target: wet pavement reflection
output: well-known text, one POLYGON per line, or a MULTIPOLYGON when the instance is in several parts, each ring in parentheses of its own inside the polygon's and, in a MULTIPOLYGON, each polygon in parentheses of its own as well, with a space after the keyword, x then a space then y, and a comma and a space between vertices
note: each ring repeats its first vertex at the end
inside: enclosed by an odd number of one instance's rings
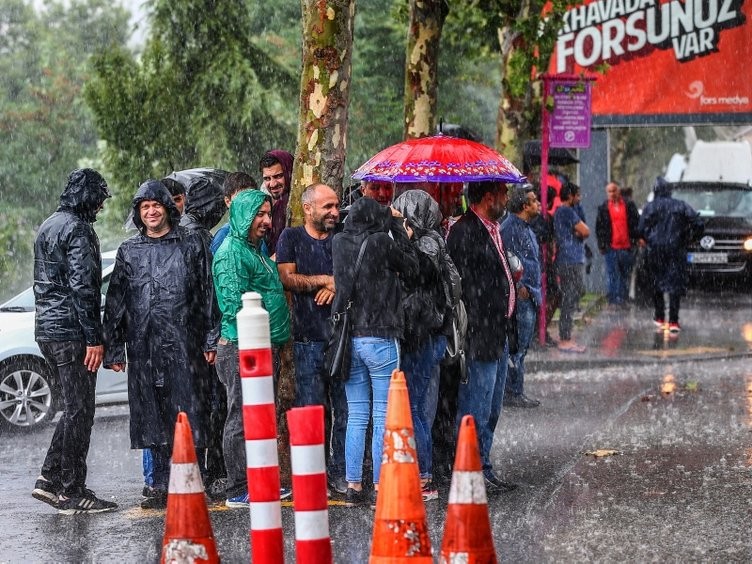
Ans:
MULTIPOLYGON (((748 356, 752 342, 752 298, 742 295, 710 297, 691 293, 682 314, 683 330, 675 340, 653 329, 649 308, 592 312, 592 322, 577 329, 589 352, 575 358, 550 350, 533 351, 535 369, 526 374, 526 393, 542 401, 538 409, 503 408, 491 456, 500 476, 521 486, 511 493, 489 497, 489 510, 499 560, 513 562, 622 561, 751 561, 752 551, 749 526, 752 510, 752 359, 748 356)), ((99 494, 117 500, 122 510, 109 514, 67 517, 31 498, 30 493, 52 432, 52 426, 26 433, 3 432, 0 444, 0 489, 6 505, 0 515, 0 560, 14 562, 39 561, 156 562, 160 554, 165 512, 140 510, 141 471, 140 452, 128 449, 128 411, 125 405, 98 409, 89 461, 89 486, 99 494)), ((371 509, 331 506, 329 518, 336 563, 365 562, 368 558, 373 515, 371 509)), ((210 512, 219 551, 225 563, 249 561, 249 511, 212 506, 210 512)), ((445 488, 437 501, 427 502, 427 515, 435 553, 440 547, 447 497, 445 488)), ((291 507, 282 507, 287 562, 294 562, 294 515, 291 507)))

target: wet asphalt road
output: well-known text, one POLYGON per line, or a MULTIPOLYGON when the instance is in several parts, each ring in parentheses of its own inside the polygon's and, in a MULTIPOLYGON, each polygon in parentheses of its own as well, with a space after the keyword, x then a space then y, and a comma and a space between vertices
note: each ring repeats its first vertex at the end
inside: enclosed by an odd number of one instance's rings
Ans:
MULTIPOLYGON (((694 342, 714 319, 741 324, 733 335, 744 334, 745 323, 752 323, 752 303, 746 294, 713 301, 694 295, 683 314, 685 329, 673 349, 687 353, 641 357, 642 341, 654 342, 649 310, 632 310, 627 314, 613 315, 605 309, 592 324, 580 329, 583 341, 592 340, 590 357, 598 359, 604 351, 597 336, 624 322, 640 341, 636 345, 591 366, 582 359, 544 362, 548 353, 538 352, 540 370, 528 375, 527 393, 543 401, 538 409, 505 409, 497 429, 493 458, 504 479, 521 484, 517 490, 488 500, 497 553, 501 560, 517 562, 644 561, 752 561, 752 359, 729 352, 713 359, 694 342), (620 454, 599 458, 584 453, 608 448, 620 454), (694 330, 689 326, 692 319, 706 320, 694 330)), ((99 408, 89 458, 89 486, 100 495, 115 499, 122 508, 115 513, 73 517, 57 515, 53 509, 31 498, 30 493, 52 432, 52 426, 30 433, 3 433, 0 448, 0 489, 5 504, 0 516, 0 562, 156 562, 160 553, 165 514, 139 509, 141 485, 140 452, 128 450, 126 406, 99 408)), ((330 527, 336 562, 365 562, 368 558, 373 511, 334 506, 330 508, 330 527)), ((211 517, 220 553, 225 563, 249 561, 248 511, 211 507, 211 517)), ((434 552, 439 550, 446 502, 446 493, 426 505, 434 552)), ((288 563, 294 561, 293 509, 283 508, 288 563)))

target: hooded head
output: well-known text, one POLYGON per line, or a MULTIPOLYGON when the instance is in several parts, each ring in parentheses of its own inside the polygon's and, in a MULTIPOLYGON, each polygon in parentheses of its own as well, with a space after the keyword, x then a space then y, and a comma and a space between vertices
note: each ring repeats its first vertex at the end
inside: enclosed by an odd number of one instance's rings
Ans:
POLYGON ((167 210, 168 222, 171 229, 179 225, 180 219, 180 214, 167 188, 160 180, 150 179, 141 184, 132 200, 133 222, 141 233, 145 235, 146 227, 141 219, 141 215, 139 209, 141 202, 149 200, 158 202, 164 206, 167 210))
POLYGON ((424 230, 439 230, 442 217, 438 203, 426 192, 418 189, 413 190, 407 190, 394 201, 393 207, 399 211, 403 216, 407 218, 412 226, 424 230))
POLYGON ((281 165, 284 176, 285 188, 284 193, 289 193, 291 186, 291 181, 294 158, 292 154, 286 151, 275 149, 265 153, 260 162, 260 172, 263 173, 263 169, 272 166, 277 162, 281 165))
POLYGON ((258 190, 245 190, 238 193, 232 201, 230 207, 229 213, 230 235, 246 241, 248 240, 248 233, 259 210, 264 202, 269 202, 271 205, 271 197, 258 190))
POLYGON ((96 171, 88 168, 74 170, 69 175, 66 186, 60 196, 60 208, 74 212, 85 220, 91 223, 96 220, 96 215, 105 200, 111 196, 104 178, 96 171))
POLYGON ((672 190, 671 185, 663 177, 659 176, 656 179, 653 190, 655 197, 661 197, 665 198, 671 196, 672 190))
POLYGON ((220 185, 212 181, 207 177, 200 177, 191 181, 188 188, 189 194, 185 208, 185 215, 191 215, 205 229, 210 230, 214 228, 226 213, 227 209, 220 185))
POLYGON ((368 234, 380 232, 388 232, 391 224, 391 209, 382 205, 370 198, 358 198, 350 208, 347 219, 345 223, 344 232, 352 234, 368 234))

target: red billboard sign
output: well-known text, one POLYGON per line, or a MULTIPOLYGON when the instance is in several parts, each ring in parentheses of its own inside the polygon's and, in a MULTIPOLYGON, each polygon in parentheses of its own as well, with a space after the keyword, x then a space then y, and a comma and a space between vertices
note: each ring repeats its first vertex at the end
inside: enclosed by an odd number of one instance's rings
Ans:
POLYGON ((568 9, 549 68, 550 73, 594 73, 606 68, 593 85, 592 108, 596 123, 631 123, 634 116, 650 117, 653 123, 677 123, 692 115, 700 121, 752 121, 752 5, 752 0, 586 0, 568 9))

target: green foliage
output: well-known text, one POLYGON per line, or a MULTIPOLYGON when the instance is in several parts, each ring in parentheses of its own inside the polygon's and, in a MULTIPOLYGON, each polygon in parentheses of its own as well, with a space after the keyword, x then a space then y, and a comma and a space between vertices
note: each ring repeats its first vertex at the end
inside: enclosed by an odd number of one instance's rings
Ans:
POLYGON ((96 155, 96 133, 91 114, 80 95, 90 71, 89 57, 96 51, 110 45, 124 44, 127 36, 127 11, 104 0, 50 0, 34 4, 38 10, 22 0, 2 0, 0 4, 0 135, 4 143, 0 155, 0 276, 4 296, 30 281, 34 230, 58 205, 58 198, 69 172, 78 167, 81 160, 96 155))
MULTIPOLYGON (((405 9, 403 20, 398 8, 403 4, 403 0, 372 0, 368 2, 358 2, 354 33, 348 133, 347 167, 353 171, 380 150, 403 139, 403 102, 407 14, 405 9)), ((348 184, 349 179, 345 178, 344 185, 348 184)))
POLYGON ((124 49, 109 49, 95 57, 95 74, 85 91, 86 100, 94 113, 100 137, 105 141, 103 159, 120 194, 113 206, 125 215, 134 187, 147 178, 164 176, 171 171, 200 166, 210 166, 258 174, 258 160, 265 151, 279 147, 293 150, 298 81, 296 77, 254 43, 251 14, 247 4, 241 0, 228 1, 200 0, 177 2, 153 0, 151 33, 140 62, 124 49))
POLYGON ((80 92, 88 73, 88 57, 96 50, 111 44, 124 43, 126 36, 127 13, 121 8, 113 7, 105 0, 46 1, 38 14, 21 0, 6 0, 0 4, 0 77, 0 129, 4 142, 0 158, 0 204, 5 208, 9 206, 25 206, 33 221, 38 222, 54 208, 64 180, 80 158, 95 152, 96 136, 90 113, 80 98, 80 92))
POLYGON ((27 209, 19 209, 17 210, 7 210, 0 212, 0 276, 2 276, 2 285, 0 289, 0 302, 10 298, 27 284, 32 275, 32 264, 34 233, 34 226, 28 218, 29 214, 27 209))

